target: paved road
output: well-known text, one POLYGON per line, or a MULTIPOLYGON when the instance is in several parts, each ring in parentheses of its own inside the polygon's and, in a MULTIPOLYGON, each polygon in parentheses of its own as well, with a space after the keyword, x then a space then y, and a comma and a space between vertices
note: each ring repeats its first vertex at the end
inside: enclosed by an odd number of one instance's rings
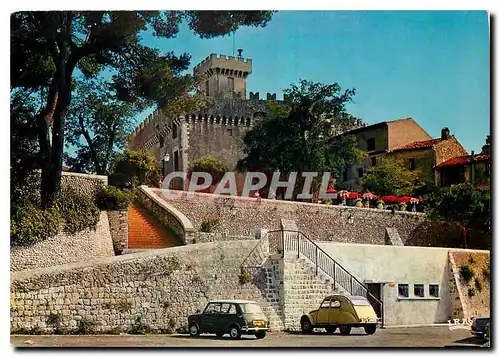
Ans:
POLYGON ((244 336, 239 340, 231 341, 227 335, 221 338, 210 335, 203 335, 198 338, 192 338, 186 335, 89 335, 83 336, 61 335, 44 335, 40 336, 26 335, 11 335, 11 344, 16 347, 168 347, 303 347, 452 347, 463 347, 478 346, 483 342, 471 338, 470 331, 460 330, 449 331, 448 327, 413 327, 411 328, 396 328, 380 329, 373 335, 365 335, 363 330, 354 329, 349 336, 342 336, 338 334, 331 335, 324 333, 316 333, 309 335, 286 333, 269 333, 264 340, 258 340, 251 336, 244 336))

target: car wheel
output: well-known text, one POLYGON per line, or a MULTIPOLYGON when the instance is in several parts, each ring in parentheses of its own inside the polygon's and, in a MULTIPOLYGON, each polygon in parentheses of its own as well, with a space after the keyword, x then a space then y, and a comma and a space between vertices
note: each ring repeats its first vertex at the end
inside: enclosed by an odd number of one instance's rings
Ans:
POLYGON ((199 329, 196 323, 192 323, 189 327, 189 332, 192 337, 197 337, 201 334, 200 333, 199 329))
POLYGON ((337 329, 336 327, 328 326, 329 327, 325 327, 325 329, 327 333, 331 334, 335 333, 336 329, 337 329))
POLYGON ((351 326, 347 325, 341 325, 339 328, 341 334, 344 335, 349 335, 351 331, 351 326))
POLYGON ((303 318, 301 321, 301 328, 302 332, 307 333, 311 333, 313 329, 313 327, 309 319, 310 318, 303 318))
POLYGON ((369 325, 365 325, 364 328, 366 334, 371 335, 375 333, 376 331, 376 325, 371 324, 369 325))
POLYGON ((264 331, 259 331, 255 333, 256 338, 258 339, 262 339, 266 336, 266 332, 264 331))
POLYGON ((229 334, 231 339, 239 339, 241 336, 241 331, 238 326, 234 325, 232 326, 231 326, 229 330, 229 334))

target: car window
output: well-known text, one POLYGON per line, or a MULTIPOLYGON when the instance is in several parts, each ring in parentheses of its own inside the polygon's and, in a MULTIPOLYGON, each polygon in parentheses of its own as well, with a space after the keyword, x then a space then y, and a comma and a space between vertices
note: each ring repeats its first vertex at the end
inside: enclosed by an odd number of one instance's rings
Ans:
POLYGON ((330 299, 325 299, 321 304, 320 308, 329 308, 330 306, 330 299))
POLYGON ((331 307, 332 308, 340 308, 341 304, 339 300, 332 300, 331 307))
POLYGON ((221 304, 215 304, 214 309, 214 313, 221 313, 221 304))
POLYGON ((236 315, 237 314, 236 307, 234 304, 231 304, 229 309, 228 313, 232 315, 236 315))
POLYGON ((223 305, 222 303, 221 309, 221 313, 226 314, 228 314, 232 305, 228 303, 224 303, 223 305))
POLYGON ((215 309, 215 304, 213 303, 211 303, 207 305, 204 311, 205 315, 207 313, 214 313, 215 309))

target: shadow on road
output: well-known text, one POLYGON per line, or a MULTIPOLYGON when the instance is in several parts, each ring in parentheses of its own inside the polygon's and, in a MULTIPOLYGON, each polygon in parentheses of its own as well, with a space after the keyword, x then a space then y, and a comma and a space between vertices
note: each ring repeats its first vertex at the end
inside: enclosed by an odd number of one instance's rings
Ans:
MULTIPOLYGON (((220 337, 214 336, 216 335, 201 335, 197 337, 192 337, 189 335, 172 335, 168 337, 179 339, 198 340, 228 340, 233 340, 227 335, 220 337)), ((239 340, 256 340, 256 337, 249 335, 248 336, 244 335, 243 334, 239 340)))
POLYGON ((484 340, 477 338, 473 337, 469 337, 467 338, 466 338, 454 341, 455 343, 464 344, 471 344, 480 345, 484 344, 484 340))
POLYGON ((355 333, 351 332, 351 333, 347 335, 343 335, 338 332, 333 333, 323 332, 325 331, 318 332, 314 332, 306 333, 299 331, 287 331, 286 334, 293 335, 324 335, 333 336, 331 335, 340 336, 358 336, 367 335, 364 333, 360 333, 362 332, 355 333))

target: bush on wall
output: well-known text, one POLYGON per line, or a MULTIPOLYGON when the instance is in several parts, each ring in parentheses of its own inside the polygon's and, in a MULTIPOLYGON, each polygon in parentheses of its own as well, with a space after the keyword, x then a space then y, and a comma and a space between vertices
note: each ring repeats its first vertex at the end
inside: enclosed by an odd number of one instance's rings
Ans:
POLYGON ((60 191, 56 204, 64 220, 64 230, 69 233, 72 234, 76 233, 88 228, 95 229, 99 220, 100 215, 100 211, 95 202, 93 197, 78 192, 70 187, 66 187, 60 191))
POLYGON ((113 186, 107 186, 107 187, 98 192, 96 200, 98 208, 102 210, 123 210, 127 209, 130 203, 133 198, 133 193, 127 190, 122 190, 117 188, 113 186))
POLYGON ((16 245, 20 246, 33 244, 55 236, 59 231, 61 218, 59 212, 55 207, 48 210, 43 210, 32 204, 29 203, 15 209, 13 213, 11 219, 10 233, 11 239, 11 245, 16 245))

